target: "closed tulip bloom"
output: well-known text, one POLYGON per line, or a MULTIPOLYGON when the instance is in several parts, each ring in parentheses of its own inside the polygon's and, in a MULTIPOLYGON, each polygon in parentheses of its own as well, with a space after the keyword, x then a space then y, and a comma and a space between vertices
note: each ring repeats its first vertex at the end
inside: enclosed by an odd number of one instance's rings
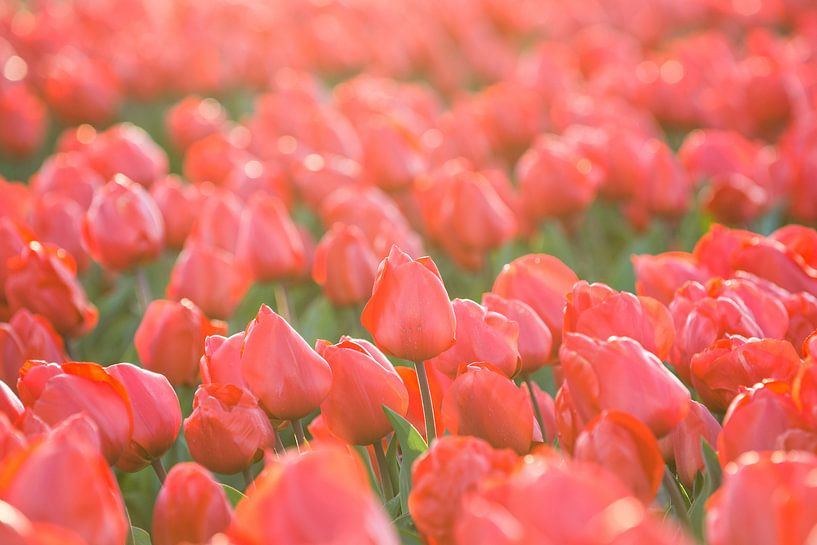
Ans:
POLYGON ((202 200, 201 195, 197 187, 191 184, 184 184, 176 177, 171 175, 159 180, 151 186, 150 194, 162 216, 165 229, 164 242, 167 247, 174 248, 182 248, 201 211, 198 206, 202 200))
POLYGON ((241 367, 245 382, 264 410, 273 417, 283 420, 292 420, 304 417, 317 408, 329 392, 332 381, 332 372, 326 360, 313 350, 291 325, 267 306, 262 304, 256 316, 247 327, 241 358, 241 367))
POLYGON ((10 386, 4 382, 0 380, 0 414, 4 414, 11 422, 15 422, 24 413, 24 407, 22 403, 10 386))
POLYGON ((456 318, 446 290, 436 266, 428 256, 415 260, 394 245, 389 256, 381 262, 371 295, 361 315, 362 324, 372 335, 377 346, 390 355, 416 362, 432 358, 451 347, 455 341, 456 318))
POLYGON ((238 505, 228 536, 242 545, 265 545, 272 542, 282 545, 319 545, 332 542, 341 545, 397 545, 399 541, 386 513, 372 492, 365 471, 356 457, 344 449, 327 447, 297 455, 291 454, 281 460, 268 465, 254 483, 254 489, 248 497, 238 505))
POLYGON ((697 473, 703 470, 704 464, 701 448, 701 441, 705 440, 714 450, 721 430, 721 425, 704 405, 695 401, 691 401, 689 414, 676 428, 661 440, 662 450, 666 450, 668 461, 674 461, 676 472, 680 480, 685 486, 692 487, 697 473))
POLYGON ((80 536, 71 530, 46 523, 34 523, 14 507, 4 501, 0 501, 0 541, 6 545, 87 545, 80 536))
POLYGON ((190 237, 201 244, 221 249, 233 255, 236 251, 244 204, 232 191, 221 188, 214 188, 210 183, 199 186, 201 197, 201 206, 196 215, 196 219, 190 237))
POLYGON ((5 285, 5 293, 12 312, 24 308, 47 318, 59 334, 73 336, 85 334, 96 325, 98 317, 97 309, 87 299, 82 287, 76 277, 76 267, 72 258, 63 250, 33 241, 24 249, 20 255, 8 261, 8 274, 5 285))
POLYGON ((319 340, 315 349, 328 363, 332 371, 332 381, 330 390, 320 406, 321 412, 330 430, 337 436, 353 445, 368 445, 376 442, 393 430, 382 408, 387 407, 404 417, 407 413, 409 400, 407 389, 399 375, 385 357, 375 358, 361 345, 351 340, 343 340, 335 345, 319 340))
POLYGON ((48 432, 40 441, 32 441, 24 451, 15 456, 15 464, 5 464, 0 474, 0 499, 12 505, 33 522, 50 524, 71 530, 83 539, 86 545, 120 545, 125 542, 129 526, 121 493, 114 477, 94 440, 96 434, 93 423, 79 415, 48 432))
POLYGON ((101 452, 111 465, 116 464, 132 439, 133 411, 127 391, 122 384, 101 366, 95 363, 73 362, 60 365, 31 360, 21 369, 18 388, 22 402, 37 417, 50 426, 54 426, 79 413, 84 413, 93 421, 99 433, 101 452))
POLYGON ((520 454, 525 454, 530 450, 533 434, 533 409, 526 394, 504 375, 485 363, 473 363, 465 367, 446 392, 442 407, 442 416, 446 429, 454 435, 471 435, 484 439, 496 448, 509 448, 520 454))
POLYGON ((157 180, 167 175, 168 165, 168 158, 164 151, 150 136, 144 129, 129 123, 121 123, 99 133, 90 146, 89 153, 91 164, 104 179, 109 180, 117 174, 121 174, 143 187, 148 188, 157 180))
POLYGON ((155 545, 205 544, 217 533, 225 531, 229 526, 232 519, 232 510, 222 487, 205 468, 194 462, 182 462, 174 466, 170 471, 156 499, 153 512, 152 540, 155 545))
POLYGON ((45 106, 29 86, 22 84, 8 84, 4 77, 3 83, 0 87, 0 139, 0 152, 7 156, 23 158, 29 156, 41 147, 46 132, 48 115, 45 106))
POLYGON ((233 384, 243 388, 248 389, 244 380, 241 368, 241 354, 244 338, 243 330, 229 337, 218 335, 209 335, 204 342, 204 354, 200 360, 200 367, 202 383, 233 384))
POLYGON ((567 294, 579 279, 570 268, 557 258, 546 254, 530 254, 518 258, 504 266, 493 285, 492 292, 508 299, 518 299, 526 303, 534 310, 550 329, 555 343, 562 338, 563 312, 567 294))
MULTIPOLYGON (((400 376, 406 386, 409 398, 408 410, 405 418, 414 426, 423 437, 427 439, 422 401, 419 383, 416 370, 412 367, 396 367, 396 371, 400 376)), ((452 380, 432 366, 427 366, 426 370, 428 379, 436 430, 436 436, 440 437, 444 434, 445 428, 441 416, 441 408, 444 395, 452 380)))
POLYGON ((749 452, 724 468, 723 483, 707 503, 706 528, 707 541, 713 545, 763 545, 775 543, 812 544, 815 537, 814 529, 817 524, 817 488, 811 477, 817 468, 817 457, 808 452, 779 452, 763 453, 749 452), (763 516, 746 516, 750 513, 763 513, 763 516))
POLYGON ((52 244, 64 249, 73 256, 80 272, 86 269, 90 261, 82 241, 82 227, 85 211, 73 200, 58 194, 48 194, 40 197, 36 200, 32 208, 29 224, 34 232, 37 239, 43 243, 52 244))
POLYGON ((604 341, 577 334, 567 334, 560 350, 560 357, 565 379, 570 388, 571 397, 581 418, 588 420, 607 410, 619 410, 630 414, 645 423, 658 438, 665 435, 684 419, 689 409, 690 394, 686 388, 662 363, 656 356, 643 348, 634 340, 624 337, 612 337, 604 341))
POLYGON ((177 301, 188 298, 210 318, 226 319, 230 317, 250 286, 251 278, 248 271, 239 265, 231 254, 221 249, 208 246, 189 239, 174 265, 166 292, 167 297, 177 301))
POLYGON ((554 399, 554 409, 559 447, 572 454, 576 439, 588 420, 581 417, 578 413, 572 398, 568 384, 565 381, 560 387, 554 399))
POLYGON ((31 359, 40 359, 52 362, 61 363, 66 359, 62 340, 45 317, 33 314, 23 307, 15 313, 9 323, 0 325, 0 381, 5 381, 15 392, 19 371, 25 361, 31 359))
POLYGON ((217 100, 210 98, 202 98, 192 95, 184 98, 167 111, 165 118, 166 130, 175 149, 183 152, 195 141, 220 131, 227 127, 227 116, 225 110, 217 100))
POLYGON ((747 241, 732 254, 732 265, 734 269, 748 272, 772 282, 791 292, 799 292, 803 291, 817 296, 817 270, 806 264, 802 257, 781 243, 771 239, 758 237, 750 241, 747 241))
POLYGON ((617 411, 604 411, 589 423, 577 438, 573 453, 574 459, 596 463, 616 474, 632 493, 647 505, 654 500, 661 483, 664 472, 664 463, 657 441, 651 431, 641 422, 628 414, 617 411))
POLYGON ((95 192, 104 185, 106 180, 95 171, 90 165, 86 154, 75 152, 65 152, 55 154, 46 159, 30 180, 30 184, 39 196, 55 193, 68 198, 77 203, 83 211, 87 210, 93 199, 95 192))
POLYGON ((142 364, 146 369, 163 374, 173 385, 194 385, 198 382, 199 360, 203 354, 205 338, 209 335, 226 333, 226 323, 209 320, 196 305, 185 298, 180 302, 165 300, 155 300, 150 303, 134 336, 134 344, 142 364))
POLYGON ((504 477, 511 472, 518 459, 512 451, 506 449, 496 450, 480 438, 445 436, 434 442, 428 450, 412 466, 412 488, 408 501, 409 512, 418 529, 431 545, 443 545, 451 542, 460 505, 464 497, 477 489, 483 480, 504 477))
POLYGON ((636 279, 635 286, 637 295, 652 297, 665 305, 670 304, 678 288, 688 281, 706 282, 709 275, 692 254, 684 252, 667 252, 662 254, 652 255, 635 255, 631 257, 636 279))
POLYGON ((249 202, 242 215, 236 247, 236 256, 251 272, 256 280, 267 282, 280 280, 299 275, 304 268, 305 254, 303 243, 298 230, 281 201, 276 197, 257 193, 249 202))
POLYGON ((498 313, 518 324, 519 332, 517 343, 521 362, 520 373, 532 373, 547 365, 557 362, 552 353, 553 339, 550 329, 545 323, 527 303, 517 299, 507 299, 491 292, 483 294, 482 303, 489 311, 498 313))
POLYGON ((130 442, 117 463, 117 468, 126 471, 134 472, 143 468, 155 460, 160 459, 174 444, 180 429, 182 417, 179 401, 173 388, 164 376, 138 367, 128 363, 120 363, 106 368, 107 372, 121 383, 127 392, 131 403, 133 418, 133 428, 130 442))
POLYGON ((83 227, 83 240, 92 258, 108 269, 121 271, 151 260, 158 256, 164 246, 164 225, 161 213, 148 193, 140 186, 123 175, 117 174, 113 180, 98 191, 87 213, 83 227))
POLYGON ((378 260, 362 231, 356 226, 337 223, 325 234, 316 247, 312 275, 315 282, 322 287, 325 295, 330 302, 336 306, 355 305, 362 303, 371 295, 378 264, 378 260))

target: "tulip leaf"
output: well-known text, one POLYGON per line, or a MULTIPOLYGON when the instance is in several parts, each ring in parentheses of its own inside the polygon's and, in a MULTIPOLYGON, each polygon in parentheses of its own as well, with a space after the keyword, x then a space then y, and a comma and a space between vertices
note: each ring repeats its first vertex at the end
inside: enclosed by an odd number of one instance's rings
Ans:
POLYGON ((408 513, 408 498, 411 488, 411 469, 415 460, 428 449, 428 446, 420 434, 405 418, 386 406, 382 406, 384 411, 391 424, 394 429, 402 451, 402 460, 400 466, 399 478, 401 506, 403 514, 408 513))
POLYGON ((424 542, 419 535, 412 519, 408 514, 404 514, 394 520, 394 524, 398 531, 402 545, 423 545, 424 542))
POLYGON ((133 526, 131 526, 129 535, 128 536, 128 545, 152 545, 150 536, 148 532, 141 528, 133 526))
POLYGON ((699 542, 704 543, 705 504, 708 499, 721 485, 722 473, 719 461, 716 453, 707 441, 703 439, 701 441, 701 449, 704 465, 704 469, 702 473, 703 483, 689 510, 689 516, 695 536, 699 542))
POLYGON ((232 507, 235 508, 240 501, 246 497, 245 494, 233 487, 223 483, 221 483, 221 486, 224 491, 227 498, 232 507))
POLYGON ((383 501, 383 496, 381 488, 373 467, 368 451, 365 446, 356 445, 352 446, 359 456, 363 463, 368 475, 371 487, 383 501))
POLYGON ((388 468, 392 483, 399 483, 399 464, 397 460, 399 441, 395 433, 393 434, 389 442, 386 454, 386 464, 388 468))

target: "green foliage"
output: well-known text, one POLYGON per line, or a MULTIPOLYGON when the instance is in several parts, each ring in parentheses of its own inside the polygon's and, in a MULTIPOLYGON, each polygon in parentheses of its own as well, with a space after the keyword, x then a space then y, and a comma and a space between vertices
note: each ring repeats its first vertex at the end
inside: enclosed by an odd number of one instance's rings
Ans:
POLYGON ((403 417, 384 405, 383 410, 391 423, 400 445, 402 453, 402 459, 400 465, 399 477, 400 501, 403 513, 408 513, 408 496, 411 490, 411 469, 415 460, 428 449, 428 445, 417 430, 403 417))
POLYGON ((690 508, 689 515, 695 537, 703 544, 705 541, 704 537, 705 531, 705 503, 714 492, 720 487, 722 480, 722 473, 719 461, 716 453, 710 445, 703 438, 701 441, 701 449, 705 468, 702 473, 702 484, 690 508))

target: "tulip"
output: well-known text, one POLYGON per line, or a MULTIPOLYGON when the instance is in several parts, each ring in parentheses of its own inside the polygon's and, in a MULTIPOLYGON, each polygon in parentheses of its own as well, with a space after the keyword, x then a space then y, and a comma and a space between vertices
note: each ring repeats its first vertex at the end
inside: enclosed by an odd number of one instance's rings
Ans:
POLYGON ((361 158, 362 176, 370 185, 375 185, 386 191, 396 191, 408 188, 415 178, 426 169, 426 158, 418 137, 396 117, 384 115, 372 115, 358 128, 361 138, 363 153, 361 158))
POLYGON ((750 242, 746 242, 732 254, 732 265, 735 270, 742 270, 768 280, 791 292, 807 292, 817 297, 817 270, 809 266, 804 262, 803 258, 779 242, 765 238, 757 238, 750 242))
POLYGON ((226 323, 215 321, 211 321, 189 300, 183 298, 180 302, 165 300, 155 300, 150 303, 134 336, 134 344, 142 364, 146 369, 163 374, 173 385, 193 385, 197 383, 199 360, 203 354, 205 338, 209 335, 226 333, 226 323))
POLYGON ((185 178, 198 185, 207 182, 211 183, 217 186, 223 186, 227 178, 234 166, 240 164, 251 156, 246 148, 246 143, 240 135, 241 131, 221 131, 199 139, 191 144, 185 152, 182 170, 185 178))
MULTIPOLYGON (((396 367, 396 371, 403 381, 408 391, 409 400, 406 418, 428 442, 425 426, 422 397, 417 372, 413 367, 396 367)), ((441 417, 441 409, 444 393, 452 381, 446 376, 430 365, 427 370, 431 402, 433 407, 436 437, 443 436, 445 429, 441 417)))
POLYGON ((570 389, 570 394, 578 415, 586 422, 606 410, 617 410, 625 412, 637 418, 647 425, 658 438, 665 435, 684 419, 689 410, 690 394, 680 381, 666 368, 656 356, 643 348, 634 340, 624 337, 612 337, 604 341, 591 338, 580 334, 568 333, 559 352, 565 379, 570 389))
POLYGON ((360 165, 353 160, 343 156, 310 154, 302 161, 293 165, 291 174, 293 184, 309 208, 316 211, 320 210, 324 200, 338 190, 345 187, 353 188, 358 185, 360 173, 360 165))
POLYGON ((581 431, 584 427, 587 421, 578 414, 575 404, 574 405, 568 384, 564 382, 557 392, 554 401, 554 408, 558 439, 560 448, 561 448, 572 454, 576 439, 581 431))
POLYGON ((0 472, 0 499, 12 505, 32 522, 49 524, 73 531, 88 545, 120 545, 125 542, 129 526, 121 493, 113 474, 100 453, 94 439, 96 435, 93 422, 79 415, 65 421, 62 425, 47 433, 42 440, 33 442, 22 452, 16 456, 14 464, 6 464, 0 472))
POLYGON ((95 169, 104 179, 109 180, 120 174, 145 188, 149 188, 153 183, 167 175, 168 165, 168 158, 164 151, 150 136, 144 129, 128 123, 123 123, 114 126, 98 134, 91 144, 89 150, 90 162, 95 169))
POLYGON ((529 305, 548 326, 555 342, 562 337, 563 311, 567 294, 578 280, 576 274, 560 260, 552 256, 544 254, 530 254, 521 257, 504 266, 493 285, 492 292, 508 299, 518 299, 529 305))
POLYGON ((201 212, 198 207, 202 199, 197 187, 189 184, 182 183, 180 179, 172 175, 156 181, 151 187, 150 194, 162 216, 165 229, 164 244, 168 247, 176 249, 183 246, 201 212))
POLYGON ((508 377, 516 375, 520 366, 520 357, 517 343, 519 328, 517 323, 496 312, 489 311, 481 305, 468 299, 456 299, 450 304, 454 310, 456 322, 456 341, 452 347, 427 362, 450 377, 456 377, 460 364, 481 361, 488 363, 508 377))
POLYGON ((0 150, 5 155, 22 158, 29 156, 42 146, 47 127, 47 112, 45 106, 29 86, 21 84, 8 84, 5 80, 0 87, 0 130, 0 150))
POLYGON ((10 386, 4 382, 0 381, 0 413, 6 416, 10 422, 14 422, 21 417, 24 411, 24 407, 22 403, 10 386))
POLYGON ((199 386, 193 399, 193 412, 184 422, 184 435, 193 459, 209 469, 218 473, 229 474, 241 472, 261 458, 264 449, 272 446, 274 439, 274 432, 267 416, 259 407, 257 401, 249 392, 230 384, 209 384, 199 386))
POLYGON ((83 211, 87 210, 90 206, 96 191, 105 184, 105 179, 96 172, 90 165, 86 154, 75 152, 64 152, 55 154, 46 159, 35 174, 31 177, 30 184, 38 195, 43 196, 55 193, 68 198, 78 204, 83 211))
POLYGON ((211 184, 199 185, 201 197, 201 207, 197 214, 191 233, 191 238, 201 244, 221 249, 235 256, 244 205, 232 191, 220 188, 213 188, 211 184))
POLYGON ((190 95, 178 102, 166 113, 165 120, 166 130, 174 148, 183 152, 194 142, 212 134, 218 133, 227 126, 227 116, 225 110, 219 102, 211 98, 202 98, 190 95))
POLYGON ((327 447, 297 455, 290 454, 279 462, 270 464, 256 479, 254 489, 247 499, 239 503, 228 536, 237 542, 246 545, 263 545, 273 542, 283 545, 316 545, 331 542, 342 544, 371 545, 397 545, 399 541, 387 516, 371 491, 366 474, 358 460, 345 450, 327 447))
POLYGON ((0 463, 13 459, 12 457, 26 448, 29 442, 26 436, 20 430, 16 429, 9 417, 4 413, 0 413, 0 463))
POLYGON ((467 365, 446 392, 442 406, 442 417, 446 428, 454 435, 471 435, 482 438, 496 448, 509 448, 520 454, 526 454, 530 449, 533 436, 534 420, 532 407, 525 392, 517 388, 514 383, 488 364, 480 362, 467 365))
POLYGON ((782 227, 771 233, 768 238, 781 243, 802 258, 806 264, 812 267, 817 267, 817 231, 811 228, 805 226, 794 224, 790 224, 782 227))
POLYGON ((519 386, 524 391, 535 416, 535 425, 533 435, 533 441, 549 444, 553 441, 556 436, 557 432, 555 405, 553 398, 546 392, 541 389, 536 383, 530 381, 528 387, 519 386), (533 404, 535 399, 536 405, 533 404))
POLYGON ((403 416, 407 414, 409 400, 408 391, 401 378, 385 357, 374 357, 367 348, 349 339, 333 345, 319 339, 315 350, 327 361, 332 372, 332 382, 330 390, 320 405, 321 412, 330 430, 337 436, 353 445, 365 445, 374 444, 377 450, 379 440, 392 431, 391 423, 383 411, 384 406, 403 416))
POLYGON ((635 288, 638 295, 651 297, 668 306, 673 299, 675 293, 686 281, 693 281, 705 283, 709 276, 691 253, 680 252, 667 252, 662 254, 652 255, 633 255, 631 259, 636 278, 635 288))
POLYGON ((64 250, 31 241, 19 256, 8 261, 8 274, 5 285, 6 297, 13 312, 23 307, 46 318, 61 335, 81 335, 93 329, 98 319, 98 313, 95 307, 87 301, 85 294, 76 277, 76 267, 74 261, 64 250))
POLYGON ((409 512, 418 529, 431 545, 451 543, 461 501, 470 493, 475 491, 483 480, 503 477, 510 473, 517 461, 517 456, 509 450, 497 450, 481 439, 467 436, 456 437, 448 436, 439 438, 412 466, 412 488, 408 501, 409 512))
POLYGON ((9 272, 7 264, 11 258, 19 256, 25 249, 31 240, 33 235, 20 227, 10 218, 0 215, 0 288, 4 288, 0 291, 0 319, 7 320, 10 318, 9 304, 4 289, 9 272))
POLYGON ((754 179, 739 173, 732 173, 724 176, 712 178, 702 196, 702 207, 718 221, 730 224, 746 225, 756 220, 768 210, 772 201, 768 191, 754 179))
POLYGON ((226 251, 189 240, 174 265, 166 292, 167 298, 178 301, 188 298, 209 317, 223 319, 229 318, 243 297, 250 285, 250 277, 248 272, 236 263, 234 258, 226 251))
POLYGON ((817 512, 814 507, 817 496, 817 489, 811 479, 817 466, 817 458, 812 453, 802 452, 784 453, 780 452, 764 453, 749 452, 725 467, 722 485, 707 502, 707 514, 705 523, 707 540, 713 545, 756 545, 776 543, 812 543, 815 534, 813 529, 817 523, 817 512), (763 513, 765 516, 746 516, 748 513, 763 513))
POLYGON ((243 331, 228 337, 217 335, 206 336, 204 343, 204 354, 200 360, 200 370, 203 384, 215 383, 220 384, 232 384, 248 390, 241 369, 241 352, 244 340, 244 333, 243 331))
POLYGON ((21 368, 18 388, 22 402, 38 418, 50 426, 55 426, 76 414, 83 413, 92 420, 99 433, 102 453, 111 465, 116 463, 128 446, 132 436, 133 424, 132 406, 125 387, 101 366, 95 363, 73 362, 60 365, 56 364, 30 360, 21 368))
POLYGON ((232 519, 232 510, 222 487, 204 468, 194 462, 182 462, 172 468, 157 497, 153 512, 153 527, 152 536, 154 545, 178 545, 182 543, 190 543, 203 544, 216 534, 227 529, 232 519))
POLYGON ((371 293, 378 261, 369 243, 360 229, 353 225, 335 224, 323 237, 316 248, 312 273, 313 280, 323 288, 325 296, 335 306, 357 305, 367 300, 371 293))
POLYGON ((701 448, 701 441, 705 440, 710 446, 715 446, 722 427, 715 418, 704 405, 695 401, 691 401, 689 414, 676 428, 661 440, 662 449, 668 451, 669 456, 665 456, 669 461, 674 461, 677 475, 683 484, 688 487, 692 487, 696 478, 696 474, 704 468, 704 463, 701 448))
MULTIPOLYGON (((20 354, 21 358, 16 369, 9 368, 8 384, 15 388, 18 376, 19 369, 26 360, 40 359, 52 362, 61 363, 67 359, 63 341, 46 318, 42 316, 32 314, 27 309, 20 309, 12 317, 9 323, 10 328, 19 340, 20 354)), ((4 362, 9 366, 14 360, 10 358, 4 362)))
POLYGON ((160 459, 175 443, 182 420, 181 410, 177 396, 171 385, 163 375, 143 369, 128 363, 120 363, 106 368, 107 372, 115 379, 119 381, 127 392, 131 404, 133 417, 133 427, 130 442, 117 463, 117 468, 130 472, 135 472, 152 463, 159 473, 163 473, 160 459))
POLYGON ((519 328, 518 347, 521 365, 520 372, 526 375, 535 372, 545 366, 554 362, 552 355, 553 338, 550 330, 545 323, 527 303, 517 299, 508 299, 493 293, 484 293, 482 303, 489 311, 498 313, 517 323, 519 328))
POLYGON ((82 225, 85 212, 78 203, 57 193, 44 195, 37 199, 32 207, 31 216, 29 224, 40 242, 54 245, 64 249, 72 255, 77 265, 78 270, 83 271, 88 267, 89 259, 82 242, 82 225))
POLYGON ((44 523, 38 524, 31 521, 17 509, 4 501, 0 501, 0 541, 7 545, 87 545, 80 536, 71 530, 44 523))
POLYGON ((576 460, 596 463, 616 474, 635 496, 648 505, 654 500, 660 486, 664 472, 664 463, 657 441, 650 430, 636 418, 618 411, 604 411, 590 422, 577 438, 573 455, 576 460))

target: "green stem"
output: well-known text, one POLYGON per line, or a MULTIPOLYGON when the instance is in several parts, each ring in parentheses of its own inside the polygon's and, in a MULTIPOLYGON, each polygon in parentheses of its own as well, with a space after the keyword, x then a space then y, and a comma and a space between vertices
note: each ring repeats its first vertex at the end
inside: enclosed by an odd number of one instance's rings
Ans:
POLYGON ((677 519, 688 529, 692 528, 685 502, 679 490, 674 476, 666 466, 663 478, 663 484, 670 498, 670 502, 677 519))
POLYGON ((536 420, 541 432, 543 442, 547 444, 546 432, 544 424, 544 421, 538 401, 536 397, 532 378, 531 380, 530 374, 526 374, 524 379, 530 396, 531 402, 536 420))
POLYGON ((286 451, 285 447, 277 430, 274 433, 275 438, 274 451, 279 455, 283 455, 286 451))
POLYGON ((166 479, 167 475, 166 471, 162 463, 161 458, 155 458, 151 463, 153 469, 159 480, 163 485, 166 479))
POLYGON ((394 491, 384 451, 383 450, 381 442, 378 440, 373 443, 376 461, 380 475, 382 488, 385 499, 388 500, 394 497, 394 491))
POLYGON ((424 362, 420 361, 415 363, 421 397, 424 418, 426 430, 427 442, 430 446, 432 442, 436 437, 436 427, 430 388, 424 362))

